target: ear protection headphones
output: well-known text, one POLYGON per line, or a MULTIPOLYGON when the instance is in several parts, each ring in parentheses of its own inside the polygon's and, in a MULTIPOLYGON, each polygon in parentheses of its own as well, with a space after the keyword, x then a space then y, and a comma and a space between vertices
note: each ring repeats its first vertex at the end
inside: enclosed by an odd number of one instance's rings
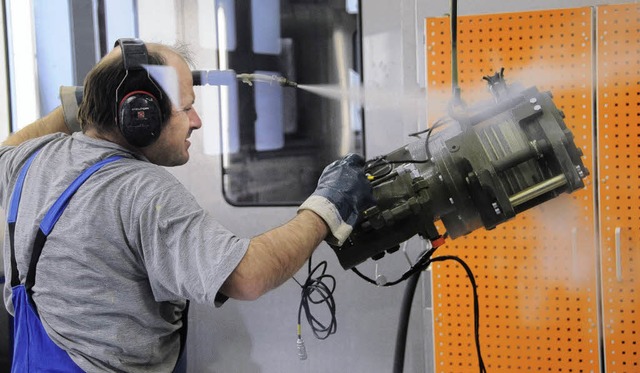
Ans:
POLYGON ((116 89, 116 123, 125 139, 132 145, 138 147, 144 147, 153 143, 159 136, 162 128, 163 118, 159 100, 163 100, 163 92, 150 77, 143 65, 148 64, 148 56, 146 46, 141 40, 132 38, 123 38, 116 41, 114 47, 119 45, 122 50, 122 59, 126 74, 116 89), (135 78, 140 79, 141 77, 148 80, 158 93, 155 95, 146 90, 130 90, 121 92, 121 88, 127 81, 135 78))

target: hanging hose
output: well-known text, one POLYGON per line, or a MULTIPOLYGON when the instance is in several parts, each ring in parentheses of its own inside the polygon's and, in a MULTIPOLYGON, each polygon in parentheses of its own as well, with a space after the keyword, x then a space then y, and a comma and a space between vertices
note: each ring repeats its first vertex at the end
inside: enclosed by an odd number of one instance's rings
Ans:
POLYGON ((403 298, 397 334, 395 351, 393 373, 402 373, 404 368, 405 353, 411 308, 417 284, 421 274, 421 270, 415 273, 408 279, 403 298))
POLYGON ((461 94, 459 84, 458 55, 457 36, 457 30, 458 26, 457 19, 457 0, 451 0, 450 5, 450 21, 451 43, 451 63, 452 85, 452 102, 455 106, 461 102, 461 94))

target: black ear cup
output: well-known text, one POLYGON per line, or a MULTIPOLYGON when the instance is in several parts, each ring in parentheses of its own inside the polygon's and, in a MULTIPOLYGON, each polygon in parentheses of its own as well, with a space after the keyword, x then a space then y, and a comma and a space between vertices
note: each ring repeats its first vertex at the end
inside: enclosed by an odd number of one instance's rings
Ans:
POLYGON ((145 44, 140 39, 123 38, 116 41, 115 46, 120 46, 122 50, 122 59, 126 73, 116 92, 116 118, 117 124, 122 134, 128 143, 137 147, 145 147, 154 142, 160 135, 163 119, 160 99, 163 100, 163 92, 149 76, 144 67, 148 62, 148 56, 145 44), (120 86, 126 87, 128 85, 142 85, 128 92, 123 88, 124 92, 120 91, 120 86), (153 92, 158 92, 157 96, 146 90, 148 85, 153 92))
POLYGON ((161 131, 162 113, 157 101, 153 95, 145 91, 134 91, 127 94, 121 101, 119 105, 118 116, 118 124, 121 132, 127 141, 132 145, 139 147, 144 147, 149 145, 155 141, 159 136, 161 131))

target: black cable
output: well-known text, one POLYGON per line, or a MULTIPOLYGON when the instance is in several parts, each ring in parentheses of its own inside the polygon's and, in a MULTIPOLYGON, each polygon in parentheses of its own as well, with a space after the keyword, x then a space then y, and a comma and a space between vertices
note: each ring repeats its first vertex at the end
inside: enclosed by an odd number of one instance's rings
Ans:
POLYGON ((298 337, 300 337, 300 333, 302 315, 302 311, 304 310, 307 321, 317 339, 324 340, 337 331, 336 309, 335 302, 333 295, 336 285, 336 281, 333 276, 326 274, 327 262, 325 261, 320 262, 315 268, 311 269, 311 257, 308 262, 308 276, 303 285, 293 278, 301 287, 301 299, 298 312, 298 337), (318 305, 323 303, 329 311, 330 319, 327 325, 321 322, 312 312, 311 305, 318 305), (320 274, 313 278, 319 270, 320 274), (325 281, 330 280, 329 286, 325 281))
POLYGON ((479 305, 476 282, 473 274, 470 268, 463 260, 456 256, 438 256, 440 257, 430 258, 430 263, 449 260, 453 260, 459 263, 464 268, 472 286, 473 296, 474 328, 474 337, 478 359, 479 371, 481 373, 486 373, 486 370, 481 353, 479 337, 479 329, 480 325, 479 320, 479 305))
POLYGON ((402 373, 404 369, 404 365, 406 345, 410 316, 410 312, 417 285, 421 272, 415 272, 409 279, 406 286, 401 308, 401 310, 396 339, 396 345, 394 355, 393 373, 402 373))
POLYGON ((378 183, 382 182, 381 178, 396 176, 392 174, 393 168, 392 164, 408 164, 406 163, 420 164, 430 162, 432 157, 429 148, 429 140, 434 130, 446 123, 451 122, 442 118, 433 123, 434 124, 427 129, 419 132, 409 134, 409 136, 418 136, 419 134, 426 133, 425 146, 426 158, 422 160, 409 159, 405 160, 390 160, 386 159, 386 156, 381 156, 368 161, 364 168, 366 174, 369 174, 374 182, 378 183), (370 171, 373 169, 381 165, 385 166, 389 166, 384 173, 378 174, 379 170, 370 171))
MULTIPOLYGON (((394 373, 402 373, 404 364, 408 326, 412 301, 417 286, 417 282, 421 272, 415 272, 409 280, 406 287, 402 305, 396 344, 394 359, 394 373)), ((455 256, 438 256, 440 257, 430 258, 425 268, 432 263, 449 260, 454 260, 461 264, 465 270, 471 282, 473 292, 474 310, 474 338, 478 359, 479 373, 486 373, 486 369, 484 363, 481 353, 479 337, 479 304, 475 279, 469 266, 461 259, 455 256)))
MULTIPOLYGON (((406 347, 406 340, 411 306, 418 280, 421 273, 424 270, 433 262, 440 262, 448 260, 453 260, 459 263, 464 269, 471 283, 473 295, 474 329, 474 340, 478 359, 479 373, 486 373, 486 369, 484 363, 481 353, 479 333, 480 322, 479 307, 479 303, 475 278, 470 268, 463 260, 458 257, 445 255, 436 257, 431 256, 440 245, 429 249, 401 278, 396 281, 382 285, 378 285, 374 280, 364 275, 355 268, 351 270, 367 282, 371 283, 378 286, 392 286, 409 278, 403 299, 399 324, 399 328, 396 340, 396 345, 394 359, 394 373, 401 373, 404 365, 404 358, 406 347)), ((448 237, 448 233, 444 233, 443 238, 448 237)))
POLYGON ((393 167, 390 162, 386 158, 386 156, 380 156, 368 161, 365 165, 364 170, 365 174, 367 174, 371 176, 373 180, 375 180, 387 176, 392 170, 393 172, 393 167), (384 172, 380 172, 380 169, 384 170, 384 172))
POLYGON ((451 5, 451 16, 450 20, 451 38, 451 58, 452 66, 451 64, 452 84, 452 93, 455 98, 459 98, 459 84, 458 79, 457 38, 457 0, 451 0, 450 7, 451 5))
POLYGON ((429 146, 429 140, 432 133, 435 129, 445 123, 443 120, 438 120, 430 127, 427 133, 426 139, 425 142, 425 146, 426 158, 430 161, 432 157, 429 146))
POLYGON ((353 272, 367 282, 379 286, 388 287, 396 285, 406 280, 416 273, 420 272, 427 268, 430 263, 429 259, 438 247, 434 247, 428 251, 408 270, 397 280, 380 285, 374 280, 368 277, 362 273, 356 268, 352 268, 353 272))
MULTIPOLYGON (((431 248, 419 257, 415 264, 401 276, 398 280, 390 282, 380 285, 375 281, 362 273, 355 267, 352 268, 352 271, 361 278, 366 281, 377 286, 381 286, 388 287, 393 286, 407 279, 412 275, 416 273, 424 270, 428 267, 430 263, 430 259, 437 249, 443 244, 445 239, 449 238, 448 232, 446 232, 439 238, 443 240, 440 244, 431 248)), ((436 242, 437 240, 431 241, 436 242)))

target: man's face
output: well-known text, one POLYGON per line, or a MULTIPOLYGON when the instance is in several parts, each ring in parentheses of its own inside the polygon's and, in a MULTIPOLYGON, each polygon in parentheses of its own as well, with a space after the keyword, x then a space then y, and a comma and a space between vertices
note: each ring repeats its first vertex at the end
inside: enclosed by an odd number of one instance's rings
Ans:
POLYGON ((152 144, 139 150, 153 163, 162 166, 176 166, 185 164, 189 158, 189 154, 188 150, 191 144, 189 138, 192 132, 202 126, 201 120, 193 106, 195 99, 191 72, 185 61, 180 57, 173 53, 168 53, 167 58, 167 65, 175 69, 177 74, 178 82, 178 95, 172 101, 172 112, 158 139, 152 144))

